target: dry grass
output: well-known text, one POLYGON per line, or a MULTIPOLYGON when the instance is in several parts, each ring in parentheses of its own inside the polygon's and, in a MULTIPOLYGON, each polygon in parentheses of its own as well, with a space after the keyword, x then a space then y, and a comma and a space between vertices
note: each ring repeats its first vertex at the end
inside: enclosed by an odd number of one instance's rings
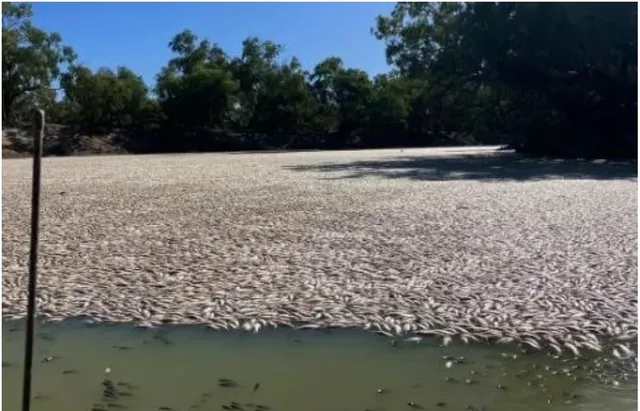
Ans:
MULTIPOLYGON (((309 324, 313 326, 354 326, 385 330, 484 337, 530 339, 529 344, 554 344, 554 339, 577 346, 599 345, 591 335, 634 339, 637 332, 637 182, 610 173, 616 164, 583 165, 581 177, 572 169, 561 179, 566 164, 555 164, 553 170, 531 163, 527 173, 508 179, 509 168, 494 165, 487 149, 472 149, 476 169, 479 161, 499 174, 489 176, 457 170, 447 161, 462 151, 414 149, 265 154, 222 154, 59 158, 45 159, 39 311, 52 318, 81 315, 115 321, 207 323, 214 327, 263 324, 309 324)), ((20 316, 24 314, 28 247, 30 161, 3 160, 3 314, 20 316)))

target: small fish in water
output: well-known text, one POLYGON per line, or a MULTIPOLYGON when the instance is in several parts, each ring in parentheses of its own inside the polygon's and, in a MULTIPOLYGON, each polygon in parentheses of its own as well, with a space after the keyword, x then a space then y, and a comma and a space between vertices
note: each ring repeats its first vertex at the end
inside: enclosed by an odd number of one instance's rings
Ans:
POLYGON ((44 363, 48 363, 52 362, 55 358, 56 357, 50 356, 46 356, 48 357, 44 357, 41 362, 44 363))
POLYGON ((254 385, 253 392, 256 392, 260 387, 260 383, 257 383, 254 385))
POLYGON ((303 343, 303 341, 299 339, 293 339, 294 342, 299 343, 303 343))
POLYGON ((50 396, 43 394, 38 394, 33 397, 36 400, 46 400, 50 399, 50 396))
POLYGON ((128 346, 114 345, 113 345, 112 348, 120 350, 129 350, 132 348, 128 346))
POLYGON ((74 369, 66 369, 62 371, 62 374, 68 375, 70 374, 74 374, 78 373, 78 371, 74 369))
POLYGON ((379 388, 375 391, 379 394, 383 394, 387 393, 387 389, 383 387, 379 388))
POLYGON ((230 379, 225 378, 221 378, 220 380, 219 378, 219 384, 217 384, 221 387, 229 388, 233 387, 237 387, 238 385, 236 382, 230 379))
POLYGON ((422 409, 423 407, 416 403, 412 400, 409 400, 407 403, 408 406, 412 408, 422 409))
POLYGON ((475 381, 471 379, 465 379, 465 383, 468 384, 475 384, 475 381))
POLYGON ((155 334, 153 338, 165 344, 166 345, 171 345, 174 343, 162 335, 160 334, 155 334))
POLYGON ((268 406, 264 405, 256 405, 256 410, 266 411, 272 409, 268 406))
POLYGON ((451 377, 445 377, 445 381, 447 382, 456 383, 457 381, 457 380, 451 377))
POLYGON ((129 408, 126 406, 121 404, 113 403, 109 403, 108 405, 107 403, 107 408, 120 409, 124 409, 129 408))
POLYGON ((95 405, 89 410, 94 411, 107 411, 105 407, 104 409, 101 405, 95 405))
POLYGON ((159 409, 157 410, 164 411, 173 411, 173 408, 166 406, 161 406, 157 408, 159 409))
POLYGON ((12 365, 12 363, 6 361, 2 361, 2 368, 8 367, 12 365))
POLYGON ((507 388, 506 386, 499 384, 495 387, 502 390, 503 390, 507 388))
POLYGON ((447 403, 445 402, 438 402, 434 404, 439 407, 443 407, 447 405, 447 403))

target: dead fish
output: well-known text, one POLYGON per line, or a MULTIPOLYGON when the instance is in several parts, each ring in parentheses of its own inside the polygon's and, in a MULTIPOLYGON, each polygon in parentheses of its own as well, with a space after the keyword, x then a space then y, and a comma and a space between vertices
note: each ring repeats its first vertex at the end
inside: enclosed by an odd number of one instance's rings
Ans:
POLYGON ((424 408, 423 407, 413 401, 413 400, 409 400, 407 403, 408 406, 412 408, 420 409, 424 408))
POLYGON ((160 334, 157 334, 153 336, 154 339, 163 343, 166 345, 171 345, 174 343, 168 339, 164 336, 160 334))
POLYGON ((238 385, 235 381, 228 379, 224 378, 220 378, 219 381, 218 385, 221 387, 229 388, 233 387, 237 387, 238 385))

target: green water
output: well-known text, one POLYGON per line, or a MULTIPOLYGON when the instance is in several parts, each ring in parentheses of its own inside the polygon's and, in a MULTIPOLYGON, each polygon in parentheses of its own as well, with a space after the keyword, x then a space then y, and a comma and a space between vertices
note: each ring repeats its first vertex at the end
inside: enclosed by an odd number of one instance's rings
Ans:
MULTIPOLYGON (((544 354, 523 354, 519 348, 481 344, 441 347, 434 341, 390 343, 388 338, 355 331, 307 331, 275 330, 252 334, 237 332, 218 332, 195 327, 179 327, 145 330, 122 325, 87 326, 79 321, 66 321, 54 324, 39 325, 34 368, 33 411, 59 411, 128 409, 133 410, 244 410, 319 411, 440 409, 447 410, 484 409, 488 411, 509 410, 607 410, 624 411, 637 409, 637 375, 619 375, 616 384, 593 381, 589 375, 592 359, 564 360, 544 354), (114 398, 104 398, 104 379, 120 393, 114 398), (223 378, 235 380, 237 387, 220 387, 218 381, 223 378), (443 356, 465 357, 449 368, 443 356)), ((12 411, 20 408, 24 327, 22 322, 3 322, 3 410, 12 411)))

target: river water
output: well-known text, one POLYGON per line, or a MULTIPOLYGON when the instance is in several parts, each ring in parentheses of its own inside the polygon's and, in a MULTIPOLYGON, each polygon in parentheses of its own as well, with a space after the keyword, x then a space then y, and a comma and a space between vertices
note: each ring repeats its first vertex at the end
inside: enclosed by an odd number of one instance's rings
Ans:
MULTIPOLYGON (((621 372, 607 378, 596 369, 602 360, 591 358, 557 358, 541 353, 523 353, 519 347, 484 344, 441 346, 435 341, 410 342, 399 338, 395 344, 388 338, 357 331, 317 331, 269 330, 257 334, 215 331, 193 326, 141 329, 126 325, 87 325, 77 319, 51 324, 38 324, 34 363, 33 411, 144 410, 180 411, 197 410, 363 411, 368 410, 386 411, 420 409, 509 411, 526 410, 573 410, 624 411, 637 409, 637 374, 621 372)), ((11 411, 20 409, 24 334, 24 322, 3 321, 3 383, 2 410, 11 411)))

